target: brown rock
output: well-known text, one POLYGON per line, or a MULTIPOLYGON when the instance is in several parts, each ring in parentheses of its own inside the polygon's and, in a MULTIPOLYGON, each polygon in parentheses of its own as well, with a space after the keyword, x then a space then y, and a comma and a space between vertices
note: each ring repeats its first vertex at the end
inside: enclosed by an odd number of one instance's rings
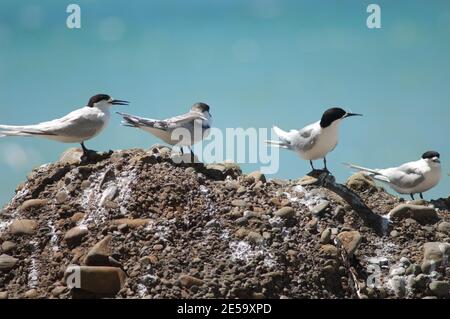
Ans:
POLYGON ((11 224, 9 228, 9 232, 14 235, 31 235, 35 233, 36 231, 37 225, 38 225, 36 221, 27 219, 22 219, 20 220, 14 220, 11 224))
POLYGON ((204 281, 198 278, 192 276, 186 275, 182 275, 179 277, 179 281, 182 286, 189 288, 194 285, 199 287, 203 285, 204 283, 204 281))
POLYGON ((114 220, 111 222, 115 225, 127 224, 129 228, 133 229, 138 227, 147 225, 150 220, 151 219, 130 219, 124 218, 126 219, 120 219, 114 220))
POLYGON ((15 266, 19 260, 11 256, 5 254, 1 254, 3 255, 0 255, 0 271, 8 271, 15 267, 15 266))
POLYGON ((318 181, 318 179, 314 177, 307 175, 301 178, 297 181, 297 185, 302 186, 312 185, 317 183, 318 181))
POLYGON ((7 253, 13 251, 17 246, 14 242, 8 241, 4 241, 1 246, 2 252, 7 253))
POLYGON ((411 218, 421 223, 434 222, 439 218, 434 208, 423 206, 407 204, 400 204, 389 212, 389 215, 392 220, 400 220, 404 219, 411 218))
POLYGON ((346 183, 346 185, 350 188, 354 190, 361 191, 368 190, 377 190, 376 184, 374 182, 371 178, 364 174, 360 172, 358 172, 349 177, 349 178, 346 183))
POLYGON ((438 231, 444 233, 448 235, 450 235, 450 223, 448 222, 441 222, 438 226, 438 231))
POLYGON ((358 231, 346 231, 339 233, 337 237, 340 241, 343 247, 349 256, 352 256, 359 246, 362 240, 362 237, 358 231))
POLYGON ((88 229, 86 227, 82 226, 76 226, 68 231, 64 236, 64 239, 69 246, 76 246, 80 244, 84 238, 88 233, 88 229))
POLYGON ((69 219, 74 223, 76 223, 80 221, 84 218, 85 214, 80 212, 76 213, 69 219))
POLYGON ((61 156, 59 160, 59 162, 63 164, 67 164, 71 165, 80 163, 81 159, 81 158, 83 155, 81 148, 70 148, 64 152, 61 156))
POLYGON ((334 246, 330 244, 326 244, 328 245, 322 245, 319 251, 320 254, 328 258, 334 259, 339 258, 339 250, 334 246))
POLYGON ((248 182, 253 183, 261 181, 261 182, 266 183, 266 178, 264 174, 263 175, 260 171, 256 171, 249 174, 245 177, 245 180, 248 182))
POLYGON ((8 293, 5 291, 1 291, 0 294, 0 300, 4 300, 8 299, 8 293))
POLYGON ((67 268, 64 278, 66 283, 69 288, 78 288, 96 295, 115 296, 124 286, 126 278, 126 274, 122 269, 115 267, 111 267, 81 266, 72 266, 67 268))
POLYGON ((37 209, 42 207, 46 205, 47 204, 47 200, 41 199, 31 199, 26 201, 19 207, 19 211, 25 211, 31 209, 37 209))
POLYGON ((33 299, 37 298, 38 294, 37 290, 35 289, 31 289, 27 291, 24 294, 24 298, 29 299, 33 299))
POLYGON ((295 216, 295 212, 293 208, 286 206, 288 207, 284 207, 275 212, 274 215, 279 217, 282 218, 291 218, 295 216))
POLYGON ((111 266, 109 258, 111 254, 109 247, 109 244, 113 236, 107 236, 93 246, 89 251, 84 260, 85 265, 90 266, 111 266))

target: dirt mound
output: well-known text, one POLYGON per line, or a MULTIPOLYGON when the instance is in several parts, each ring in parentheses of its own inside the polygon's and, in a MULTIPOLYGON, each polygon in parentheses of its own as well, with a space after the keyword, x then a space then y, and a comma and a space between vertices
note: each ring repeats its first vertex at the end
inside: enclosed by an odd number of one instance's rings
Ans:
POLYGON ((236 164, 176 164, 169 147, 155 146, 148 150, 135 149, 101 154, 92 163, 79 163, 80 151, 73 148, 63 155, 60 161, 37 168, 17 190, 15 196, 0 214, 0 298, 71 298, 113 296, 117 298, 418 298, 430 296, 448 298, 449 265, 447 256, 450 239, 448 201, 417 202, 407 208, 397 207, 402 201, 365 180, 354 178, 348 184, 375 214, 383 215, 387 225, 385 234, 378 233, 363 221, 348 203, 328 189, 317 185, 311 178, 298 181, 268 180, 257 172, 245 176, 236 164), (401 212, 393 212, 390 220, 388 213, 395 208, 401 212), (424 218, 433 213, 433 219, 424 218))

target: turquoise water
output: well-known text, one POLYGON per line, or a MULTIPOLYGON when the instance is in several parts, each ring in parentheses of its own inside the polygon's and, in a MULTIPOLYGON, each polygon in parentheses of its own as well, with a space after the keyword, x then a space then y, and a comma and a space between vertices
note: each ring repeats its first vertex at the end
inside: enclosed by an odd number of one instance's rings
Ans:
MULTIPOLYGON (((450 1, 376 1, 382 8, 382 29, 371 30, 366 27, 366 1, 342 0, 316 1, 219 0, 88 1, 75 1, 81 6, 82 28, 71 30, 66 27, 66 3, 59 1, 4 1, 0 3, 0 124, 23 124, 42 121, 61 116, 86 103, 90 96, 97 93, 108 93, 117 98, 129 100, 133 103, 123 111, 155 118, 170 116, 184 112, 196 101, 204 101, 211 105, 216 127, 270 128, 274 123, 285 129, 299 128, 318 119, 323 111, 330 106, 339 105, 354 112, 363 113, 365 117, 348 119, 342 126, 340 144, 328 158, 330 168, 341 182, 349 176, 349 171, 340 162, 352 162, 371 167, 391 166, 419 158, 425 150, 440 151, 445 172, 450 172, 449 122, 450 116, 450 1)), ((33 167, 56 160, 65 149, 71 146, 38 139, 22 138, 2 138, 0 142, 0 204, 11 198, 15 187, 33 167)), ((119 116, 113 116, 110 126, 99 136, 86 144, 91 148, 99 150, 147 147, 159 141, 148 134, 120 126, 119 116)), ((296 178, 309 171, 309 164, 293 153, 285 151, 280 154, 281 168, 273 177, 296 178)), ((445 175, 440 185, 426 194, 427 198, 450 196, 450 177, 445 175)), ((246 171, 257 169, 259 164, 243 165, 246 171)))

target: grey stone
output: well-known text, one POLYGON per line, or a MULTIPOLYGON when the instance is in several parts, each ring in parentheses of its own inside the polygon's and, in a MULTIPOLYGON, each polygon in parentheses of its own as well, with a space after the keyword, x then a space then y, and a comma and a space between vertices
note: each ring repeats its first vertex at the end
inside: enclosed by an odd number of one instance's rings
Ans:
POLYGON ((279 217, 282 218, 286 219, 287 218, 291 218, 295 216, 295 212, 293 208, 291 207, 283 207, 275 212, 274 215, 279 217))
POLYGON ((320 242, 322 244, 326 244, 330 243, 331 237, 331 230, 332 229, 328 228, 324 230, 321 235, 320 242))
POLYGON ((358 231, 346 231, 339 233, 337 237, 338 237, 343 247, 349 256, 352 256, 355 252, 361 243, 362 241, 362 237, 358 231))
POLYGON ((439 298, 446 298, 450 296, 449 289, 450 291, 450 285, 448 282, 444 281, 432 281, 429 286, 431 293, 435 296, 439 298))
POLYGON ((434 222, 439 218, 434 208, 423 206, 408 204, 400 204, 389 212, 389 217, 393 220, 400 220, 408 218, 411 218, 421 223, 434 222))
POLYGON ((320 215, 322 214, 329 208, 330 204, 328 201, 325 201, 320 204, 314 207, 311 211, 312 214, 316 215, 320 215))
POLYGON ((0 271, 8 271, 15 267, 15 266, 19 260, 11 256, 5 254, 1 254, 3 255, 0 255, 0 271))
POLYGON ((66 232, 65 236, 64 234, 64 239, 69 246, 75 246, 81 243, 81 242, 88 233, 88 229, 85 227, 80 226, 77 226, 66 232))

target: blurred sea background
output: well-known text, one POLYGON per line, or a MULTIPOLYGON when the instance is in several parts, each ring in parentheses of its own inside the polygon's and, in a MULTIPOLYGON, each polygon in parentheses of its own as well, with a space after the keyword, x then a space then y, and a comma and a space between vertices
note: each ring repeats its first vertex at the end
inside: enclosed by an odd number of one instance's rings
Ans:
MULTIPOLYGON (((70 2, 47 0, 1 0, 0 5, 0 124, 30 124, 59 117, 87 103, 89 97, 97 93, 107 93, 116 98, 130 100, 132 105, 117 110, 153 118, 164 118, 185 112, 194 102, 203 101, 211 105, 215 127, 270 128, 274 123, 285 129, 300 128, 319 119, 323 111, 331 106, 339 106, 351 111, 364 114, 364 118, 351 118, 342 123, 340 144, 328 157, 329 167, 342 183, 351 173, 341 162, 351 162, 370 167, 386 167, 417 159, 427 150, 438 150, 441 154, 443 173, 450 172, 450 2, 446 0, 418 1, 376 1, 381 7, 382 29, 368 29, 366 25, 368 1, 347 0, 309 1, 289 0, 193 0, 109 1, 83 0, 72 2, 81 6, 81 29, 68 29, 66 7, 70 2)), ((0 138, 0 207, 13 196, 15 188, 34 167, 57 160, 63 151, 77 145, 61 144, 39 138, 0 138)), ((120 126, 120 117, 114 114, 109 126, 101 135, 85 144, 96 151, 138 147, 146 148, 160 141, 144 132, 120 126)), ((280 151, 280 170, 272 178, 299 178, 309 171, 309 163, 301 160, 294 152, 280 151)), ((427 199, 450 196, 450 177, 445 174, 439 186, 426 194, 427 199)), ((258 169, 260 164, 241 165, 246 173, 258 169)))

